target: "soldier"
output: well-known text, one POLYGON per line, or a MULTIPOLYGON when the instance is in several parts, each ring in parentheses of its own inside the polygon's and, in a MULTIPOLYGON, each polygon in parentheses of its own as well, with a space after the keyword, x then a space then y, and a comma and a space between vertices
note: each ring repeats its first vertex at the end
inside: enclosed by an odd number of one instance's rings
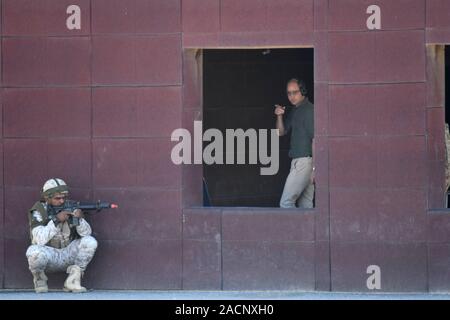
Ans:
POLYGON ((30 270, 33 276, 35 291, 40 293, 48 291, 46 272, 66 271, 69 275, 64 284, 64 291, 79 292, 85 292, 86 288, 82 287, 80 283, 83 273, 93 257, 97 247, 97 241, 91 235, 91 227, 83 217, 83 213, 78 209, 73 212, 63 211, 54 216, 47 213, 50 206, 58 207, 63 205, 68 195, 68 187, 62 179, 54 178, 45 182, 42 191, 42 200, 35 203, 29 212, 29 218, 30 234, 32 245, 28 247, 26 254, 30 270), (79 225, 75 226, 68 223, 71 216, 79 218, 79 225))

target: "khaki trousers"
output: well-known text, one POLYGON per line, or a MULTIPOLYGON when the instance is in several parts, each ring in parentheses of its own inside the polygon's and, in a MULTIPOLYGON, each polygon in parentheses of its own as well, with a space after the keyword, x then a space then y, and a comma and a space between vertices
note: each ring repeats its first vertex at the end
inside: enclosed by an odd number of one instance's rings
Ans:
POLYGON ((301 208, 313 208, 314 190, 314 184, 311 183, 311 178, 313 165, 311 157, 304 157, 292 159, 291 164, 290 172, 286 180, 282 196, 281 195, 280 206, 282 208, 295 208, 297 206, 301 208))

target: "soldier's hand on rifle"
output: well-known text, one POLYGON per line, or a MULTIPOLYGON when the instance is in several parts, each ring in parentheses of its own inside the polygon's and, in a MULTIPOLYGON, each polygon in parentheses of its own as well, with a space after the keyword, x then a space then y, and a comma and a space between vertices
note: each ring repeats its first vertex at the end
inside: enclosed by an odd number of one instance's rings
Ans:
POLYGON ((59 212, 56 216, 58 220, 58 221, 63 222, 68 220, 71 214, 70 212, 66 211, 63 211, 59 212))
POLYGON ((84 218, 84 214, 83 213, 80 209, 76 209, 72 214, 74 217, 79 218, 84 218))

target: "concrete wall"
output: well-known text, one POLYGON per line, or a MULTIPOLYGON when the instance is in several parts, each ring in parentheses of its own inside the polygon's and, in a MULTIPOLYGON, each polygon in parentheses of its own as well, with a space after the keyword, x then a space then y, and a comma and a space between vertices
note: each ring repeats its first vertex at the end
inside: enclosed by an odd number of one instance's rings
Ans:
MULTIPOLYGON (((29 288, 32 284, 24 254, 28 241, 26 211, 38 197, 40 187, 48 177, 60 176, 71 185, 74 198, 113 200, 121 205, 118 212, 104 212, 90 219, 100 243, 99 250, 86 275, 87 287, 115 289, 285 289, 366 291, 367 266, 379 265, 382 276, 381 291, 448 291, 450 287, 450 213, 437 209, 443 176, 444 146, 443 142, 444 104, 439 50, 425 44, 450 43, 450 0, 244 0, 2 0, 1 32, 2 36, 2 122, 2 194, 0 222, 0 286, 4 288, 29 288), (201 54, 196 48, 295 47, 314 47, 317 202, 314 211, 244 208, 197 208, 201 203, 201 166, 177 167, 170 162, 170 134, 174 128, 187 127, 202 117, 201 54), (82 30, 68 30, 65 25, 67 5, 79 4, 82 14, 82 30), (368 5, 378 4, 382 11, 382 30, 369 31, 366 27, 368 5)), ((62 286, 62 276, 52 279, 52 286, 62 286)))

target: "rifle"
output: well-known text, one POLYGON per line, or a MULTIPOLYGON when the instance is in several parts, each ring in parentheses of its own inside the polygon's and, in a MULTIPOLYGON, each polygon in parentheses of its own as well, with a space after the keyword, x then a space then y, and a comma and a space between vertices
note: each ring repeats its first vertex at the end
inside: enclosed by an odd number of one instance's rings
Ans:
MULTIPOLYGON (((94 211, 99 212, 103 209, 114 209, 118 208, 118 205, 105 202, 98 201, 94 203, 84 202, 79 202, 71 200, 66 200, 62 206, 53 206, 49 205, 47 211, 48 211, 48 215, 53 221, 56 217, 56 215, 62 211, 66 211, 73 212, 78 209, 85 211, 94 211)), ((69 220, 69 226, 79 226, 79 218, 70 215, 69 220)))

